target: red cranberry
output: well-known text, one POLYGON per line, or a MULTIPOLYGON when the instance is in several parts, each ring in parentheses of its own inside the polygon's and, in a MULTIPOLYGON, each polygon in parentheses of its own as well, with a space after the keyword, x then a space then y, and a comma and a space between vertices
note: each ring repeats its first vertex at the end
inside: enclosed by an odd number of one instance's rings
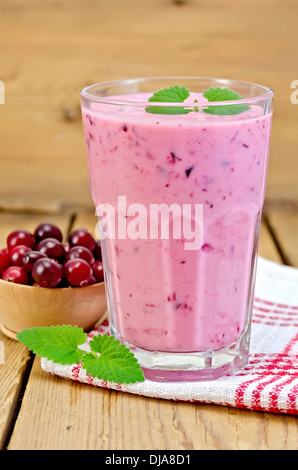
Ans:
POLYGON ((97 284, 97 281, 95 277, 93 275, 87 285, 88 286, 92 285, 97 284))
POLYGON ((77 229, 72 232, 69 236, 68 241, 71 247, 78 246, 83 246, 87 248, 91 251, 92 251, 92 253, 95 248, 96 243, 94 238, 91 234, 87 229, 81 228, 82 229, 77 229))
POLYGON ((101 261, 97 260, 98 261, 95 261, 92 267, 94 277, 95 277, 98 282, 103 282, 104 280, 104 275, 103 264, 101 261))
POLYGON ((10 264, 12 266, 23 266, 23 259, 24 255, 30 252, 31 252, 31 250, 28 246, 18 245, 11 250, 9 254, 10 264))
POLYGON ((30 251, 30 252, 25 254, 23 257, 23 267, 27 273, 31 274, 33 269, 33 267, 37 260, 44 258, 48 258, 47 257, 46 255, 41 253, 42 252, 34 251, 30 251))
POLYGON ((96 240, 96 245, 94 251, 93 251, 95 259, 101 261, 102 261, 102 253, 101 244, 100 240, 96 240))
POLYGON ((42 240, 49 238, 53 238, 58 240, 58 241, 62 242, 63 238, 63 236, 61 230, 54 224, 46 222, 39 224, 36 228, 34 234, 36 241, 36 243, 38 243, 42 240))
POLYGON ((88 248, 80 246, 75 246, 70 249, 70 250, 66 255, 66 261, 77 258, 84 259, 88 264, 92 265, 95 261, 94 257, 92 253, 88 248))
POLYGON ((10 265, 9 255, 4 252, 4 250, 1 250, 0 253, 0 277, 4 272, 10 265))
POLYGON ((82 259, 77 258, 75 259, 71 259, 65 263, 64 267, 64 271, 66 279, 71 286, 76 287, 82 287, 87 285, 90 280, 92 276, 92 270, 90 266, 86 261, 82 259))
POLYGON ((65 254, 65 250, 63 246, 57 239, 53 238, 49 238, 42 240, 37 246, 36 250, 49 257, 49 258, 53 258, 61 262, 64 260, 65 254))
POLYGON ((32 249, 34 249, 35 245, 35 240, 32 234, 26 230, 17 230, 10 233, 7 238, 7 247, 10 252, 14 247, 15 247, 19 245, 27 246, 32 249))
POLYGON ((47 258, 43 258, 38 260, 37 260, 33 267, 32 274, 34 281, 42 287, 50 288, 54 288, 58 286, 58 284, 62 281, 63 277, 63 266, 51 259, 47 258))
POLYGON ((64 243, 62 243, 62 245, 64 249, 66 254, 70 251, 70 246, 68 242, 64 243))
POLYGON ((12 266, 8 268, 7 268, 2 275, 1 279, 10 282, 20 284, 28 285, 29 283, 29 278, 26 272, 23 267, 17 266, 12 266))

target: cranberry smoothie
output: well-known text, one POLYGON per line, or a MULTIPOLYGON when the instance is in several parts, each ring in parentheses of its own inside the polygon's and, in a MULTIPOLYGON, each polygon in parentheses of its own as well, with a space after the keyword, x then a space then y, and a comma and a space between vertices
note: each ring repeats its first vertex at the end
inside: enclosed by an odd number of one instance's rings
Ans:
MULTIPOLYGON (((127 343, 149 351, 190 352, 221 349, 235 342, 244 331, 251 306, 251 280, 258 239, 258 233, 265 192, 271 122, 271 114, 264 115, 261 108, 253 106, 247 111, 235 116, 216 116, 196 111, 183 115, 148 114, 143 107, 127 107, 94 103, 87 108, 82 107, 82 111, 91 191, 95 206, 104 203, 113 205, 117 214, 118 196, 126 196, 127 207, 137 202, 149 209, 150 204, 203 204, 203 244, 199 250, 186 250, 184 239, 145 239, 117 238, 104 241, 106 283, 110 313, 114 329, 127 343)), ((129 98, 143 101, 146 95, 136 95, 129 98)), ((193 101, 197 96, 191 95, 189 99, 193 101)))

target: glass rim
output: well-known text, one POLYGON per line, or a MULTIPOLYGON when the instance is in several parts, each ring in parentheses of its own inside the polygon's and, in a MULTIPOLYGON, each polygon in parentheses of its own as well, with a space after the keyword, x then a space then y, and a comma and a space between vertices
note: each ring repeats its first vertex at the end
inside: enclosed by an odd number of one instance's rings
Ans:
MULTIPOLYGON (((109 96, 103 97, 90 93, 90 89, 107 86, 126 84, 126 85, 148 81, 161 80, 173 80, 211 81, 218 82, 219 87, 221 83, 226 88, 228 83, 241 84, 250 87, 255 87, 263 91, 260 95, 254 97, 244 98, 237 100, 216 101, 208 102, 208 107, 213 106, 223 106, 239 104, 248 104, 257 103, 260 101, 272 99, 274 95, 274 91, 269 87, 252 82, 236 79, 231 79, 211 77, 178 76, 177 76, 156 76, 151 77, 145 77, 133 78, 110 80, 89 85, 80 90, 80 97, 90 102, 95 102, 113 105, 123 106, 144 107, 148 107, 148 101, 144 101, 125 99, 120 99, 121 95, 114 95, 118 99, 112 99, 109 96)), ((163 106, 186 107, 191 107, 196 105, 190 105, 183 102, 150 102, 150 106, 163 106)), ((176 85, 174 82, 172 86, 176 85)))

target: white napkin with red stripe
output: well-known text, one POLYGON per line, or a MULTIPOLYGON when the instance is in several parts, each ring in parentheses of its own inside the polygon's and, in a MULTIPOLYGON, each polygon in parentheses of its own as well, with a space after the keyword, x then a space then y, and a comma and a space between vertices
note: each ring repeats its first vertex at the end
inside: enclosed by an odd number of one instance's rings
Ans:
MULTIPOLYGON (((140 383, 122 385, 94 379, 87 374, 80 364, 75 364, 71 366, 63 366, 41 358, 41 367, 46 372, 66 378, 99 387, 107 388, 153 398, 193 402, 211 403, 253 410, 259 410, 278 413, 298 414, 298 270, 291 267, 283 266, 259 256, 257 272, 255 298, 252 323, 251 345, 248 366, 232 374, 212 381, 159 383, 146 380, 140 383)), ((109 332, 108 323, 107 321, 88 334, 89 338, 97 334, 109 332)))

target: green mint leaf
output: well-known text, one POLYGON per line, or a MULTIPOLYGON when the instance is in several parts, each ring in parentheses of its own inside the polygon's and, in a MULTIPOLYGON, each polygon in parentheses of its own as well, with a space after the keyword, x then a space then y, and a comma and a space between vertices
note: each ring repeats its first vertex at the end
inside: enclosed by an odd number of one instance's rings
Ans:
POLYGON ((234 91, 227 88, 223 88, 219 87, 215 88, 212 87, 207 90, 204 90, 203 95, 206 99, 211 102, 218 101, 222 101, 239 100, 243 98, 239 95, 240 94, 234 92, 234 91))
POLYGON ((69 365, 80 362, 85 352, 79 349, 78 346, 86 342, 87 336, 83 331, 83 329, 76 326, 72 327, 71 325, 60 325, 62 326, 39 327, 24 330, 17 334, 17 339, 40 357, 44 357, 57 363, 64 365, 68 364, 69 365))
POLYGON ((130 383, 141 382, 145 381, 143 372, 134 355, 126 346, 122 344, 112 336, 104 335, 96 335, 90 343, 91 353, 86 353, 82 360, 83 366, 92 377, 96 377, 105 381, 109 381, 117 383, 130 383))
POLYGON ((208 114, 219 115, 232 115, 239 114, 249 109, 249 106, 245 105, 237 104, 239 105, 228 105, 214 106, 203 109, 204 112, 208 114))
POLYGON ((184 102, 186 98, 190 97, 190 93, 188 89, 187 90, 185 86, 180 87, 176 84, 175 86, 163 89, 160 90, 154 93, 153 93, 152 97, 150 97, 148 101, 151 102, 165 102, 170 103, 168 102, 179 103, 184 102))
POLYGON ((80 328, 76 326, 66 325, 58 325, 60 326, 38 327, 24 330, 17 334, 17 339, 32 351, 39 356, 63 365, 71 365, 82 361, 83 365, 89 375, 106 381, 110 381, 118 383, 130 383, 141 382, 145 380, 143 372, 135 356, 126 346, 122 344, 112 336, 104 335, 99 335, 93 338, 90 342, 91 353, 87 353, 78 347, 87 341, 87 334, 80 328))
MULTIPOLYGON (((239 100, 243 98, 237 93, 227 88, 223 88, 219 87, 215 88, 212 87, 207 90, 204 90, 203 95, 210 102, 239 100)), ((249 109, 249 106, 240 104, 236 104, 234 105, 227 105, 213 106, 202 109, 205 113, 217 115, 232 115, 241 113, 249 109)))
POLYGON ((146 108, 146 112, 153 114, 161 114, 176 115, 187 114, 193 110, 191 109, 187 109, 184 107, 177 107, 173 106, 169 107, 159 106, 149 106, 147 107, 146 108))
MULTIPOLYGON (((185 86, 179 87, 178 85, 174 85, 174 86, 167 88, 162 89, 156 92, 150 97, 148 101, 151 102, 180 103, 183 103, 190 95, 189 91, 185 86)), ((186 114, 192 111, 191 109, 187 109, 184 107, 176 107, 172 106, 167 107, 159 106, 146 106, 146 112, 153 114, 167 114, 171 115, 180 114, 186 114)))

